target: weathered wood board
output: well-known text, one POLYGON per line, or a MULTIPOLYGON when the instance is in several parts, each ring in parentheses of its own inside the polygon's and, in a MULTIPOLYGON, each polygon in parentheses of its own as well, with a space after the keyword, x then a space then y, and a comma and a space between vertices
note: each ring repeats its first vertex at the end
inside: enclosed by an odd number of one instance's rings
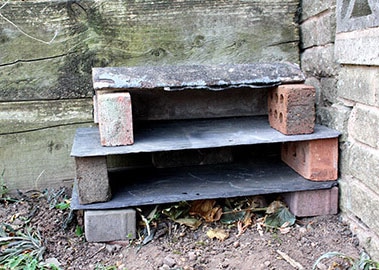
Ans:
POLYGON ((299 63, 299 54, 298 50, 299 36, 296 14, 299 4, 298 0, 205 1, 201 0, 122 1, 110 0, 88 1, 36 1, 10 1, 4 4, 0 11, 0 44, 1 48, 0 65, 0 100, 75 98, 91 95, 91 67, 184 64, 221 64, 283 61, 299 63))
POLYGON ((0 102, 0 172, 4 172, 4 177, 5 183, 9 189, 20 189, 43 188, 47 186, 57 185, 61 185, 66 181, 72 181, 75 175, 75 169, 74 160, 69 157, 75 132, 77 128, 85 126, 91 126, 92 118, 92 99, 78 99, 76 100, 66 100, 23 102, 0 102))

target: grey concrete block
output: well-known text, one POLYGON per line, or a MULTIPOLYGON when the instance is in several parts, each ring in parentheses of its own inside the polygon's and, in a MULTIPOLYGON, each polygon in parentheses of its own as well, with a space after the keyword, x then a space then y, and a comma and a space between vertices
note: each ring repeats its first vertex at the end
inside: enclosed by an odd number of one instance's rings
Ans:
POLYGON ((103 202, 108 201, 111 197, 111 193, 108 176, 106 157, 95 157, 81 158, 75 157, 76 167, 76 184, 77 184, 79 200, 80 204, 87 204, 97 202, 103 202))
POLYGON ((84 215, 85 237, 88 242, 106 242, 110 241, 123 240, 134 239, 136 236, 136 211, 133 209, 119 209, 117 210, 89 210, 85 211, 84 215))

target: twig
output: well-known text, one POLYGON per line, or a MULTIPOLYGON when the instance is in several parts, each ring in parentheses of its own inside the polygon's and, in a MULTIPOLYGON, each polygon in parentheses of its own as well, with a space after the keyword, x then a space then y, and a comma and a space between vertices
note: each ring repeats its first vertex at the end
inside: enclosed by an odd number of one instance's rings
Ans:
POLYGON ((300 270, 304 270, 305 268, 299 263, 290 257, 286 254, 282 252, 279 250, 277 250, 277 253, 285 260, 291 265, 295 268, 300 270))

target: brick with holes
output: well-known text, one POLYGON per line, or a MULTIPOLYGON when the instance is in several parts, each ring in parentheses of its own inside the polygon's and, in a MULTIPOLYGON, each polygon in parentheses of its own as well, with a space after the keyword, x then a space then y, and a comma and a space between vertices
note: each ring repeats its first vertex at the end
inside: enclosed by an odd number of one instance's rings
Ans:
POLYGON ((282 144, 281 155, 282 161, 284 162, 294 170, 305 178, 314 181, 330 181, 338 179, 338 138, 331 138, 329 139, 320 139, 307 141, 287 142, 282 144))
POLYGON ((302 84, 290 84, 288 85, 281 85, 271 90, 268 95, 268 109, 270 126, 275 129, 286 135, 305 134, 313 133, 315 122, 315 95, 316 95, 314 87, 302 84))

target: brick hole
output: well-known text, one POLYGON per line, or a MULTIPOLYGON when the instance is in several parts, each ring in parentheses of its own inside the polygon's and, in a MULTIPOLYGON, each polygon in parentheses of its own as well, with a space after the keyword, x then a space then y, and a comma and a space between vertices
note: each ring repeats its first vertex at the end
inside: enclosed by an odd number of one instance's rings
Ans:
POLYGON ((284 100, 284 98, 283 94, 280 94, 280 103, 282 104, 284 100))
POLYGON ((274 116, 277 120, 278 116, 278 113, 276 109, 274 112, 274 116))
POLYGON ((276 92, 274 97, 275 99, 275 103, 278 103, 278 94, 276 92))
POLYGON ((269 110, 269 115, 272 116, 273 114, 271 107, 269 110))
POLYGON ((281 124, 283 121, 283 113, 280 113, 279 116, 279 120, 281 124))

